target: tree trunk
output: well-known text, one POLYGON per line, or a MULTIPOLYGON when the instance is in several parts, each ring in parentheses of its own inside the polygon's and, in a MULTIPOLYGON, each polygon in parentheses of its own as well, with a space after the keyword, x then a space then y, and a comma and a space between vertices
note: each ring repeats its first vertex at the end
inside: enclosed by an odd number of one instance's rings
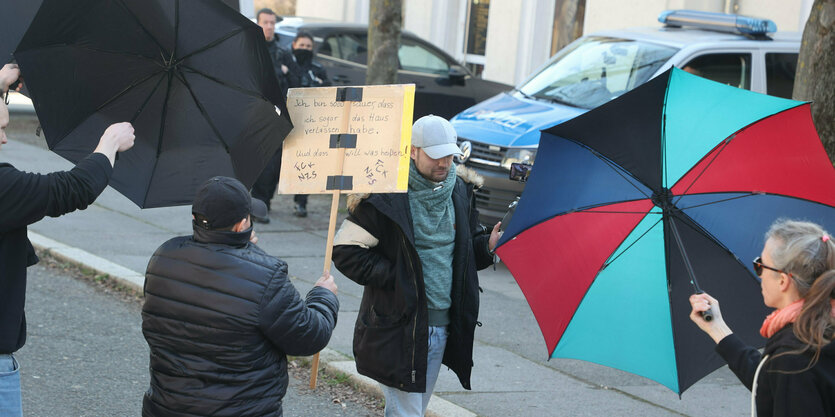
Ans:
POLYGON ((797 100, 812 101, 811 110, 817 131, 830 158, 835 165, 835 0, 815 0, 803 33, 793 92, 793 98, 797 100))
POLYGON ((370 0, 370 15, 368 33, 368 57, 366 79, 367 85, 393 84, 397 82, 398 59, 397 55, 401 37, 402 15, 402 0, 370 0))
POLYGON ((551 53, 552 56, 561 49, 576 39, 582 36, 584 20, 586 0, 558 0, 556 4, 555 15, 555 22, 551 53))

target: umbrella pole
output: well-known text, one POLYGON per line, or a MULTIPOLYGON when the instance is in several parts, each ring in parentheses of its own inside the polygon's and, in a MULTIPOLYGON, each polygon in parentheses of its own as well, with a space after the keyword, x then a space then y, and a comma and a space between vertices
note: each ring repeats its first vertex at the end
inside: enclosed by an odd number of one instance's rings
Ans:
MULTIPOLYGON (((684 248, 683 242, 679 234, 673 219, 669 218, 669 224, 683 259, 696 294, 700 294, 703 293, 699 286, 692 266, 684 248)), ((701 313, 705 321, 712 321, 713 318, 712 309, 709 309, 701 313)))

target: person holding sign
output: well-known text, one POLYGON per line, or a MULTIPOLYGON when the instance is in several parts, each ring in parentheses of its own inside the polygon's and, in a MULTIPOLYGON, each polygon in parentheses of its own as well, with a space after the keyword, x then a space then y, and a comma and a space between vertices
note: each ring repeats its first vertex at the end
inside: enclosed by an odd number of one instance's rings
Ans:
POLYGON ((193 205, 193 235, 173 238, 158 248, 147 266, 142 322, 143 334, 150 348, 150 386, 143 400, 143 416, 179 415, 248 416, 282 415, 282 401, 288 386, 287 355, 311 355, 327 345, 336 324, 339 305, 334 277, 325 273, 303 299, 288 278, 287 263, 260 250, 250 221, 251 215, 266 216, 266 206, 259 200, 251 197, 242 183, 230 177, 214 177, 199 187, 193 205))
POLYGON ((358 372, 380 382, 386 399, 385 416, 422 416, 425 412, 442 364, 454 371, 465 389, 470 389, 473 343, 479 303, 477 271, 493 264, 492 252, 499 238, 498 223, 489 234, 479 222, 473 194, 474 184, 480 180, 464 167, 452 164, 453 156, 461 153, 457 145, 457 135, 451 124, 441 117, 430 115, 419 119, 413 124, 410 172, 407 193, 353 194, 348 197, 349 216, 342 224, 334 239, 333 260, 336 267, 347 277, 365 287, 355 328, 353 346, 358 372))

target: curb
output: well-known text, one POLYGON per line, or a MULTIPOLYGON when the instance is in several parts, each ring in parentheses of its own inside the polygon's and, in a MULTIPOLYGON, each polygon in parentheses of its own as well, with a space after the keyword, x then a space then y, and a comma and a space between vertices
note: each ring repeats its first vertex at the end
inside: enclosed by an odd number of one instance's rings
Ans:
POLYGON ((37 249, 42 251, 63 261, 71 263, 84 268, 93 269, 96 273, 106 275, 131 288, 142 293, 144 286, 144 275, 136 272, 78 248, 67 245, 48 238, 32 231, 28 231, 28 237, 33 246, 37 249))
MULTIPOLYGON (((28 231, 28 237, 34 247, 53 257, 80 267, 90 269, 99 274, 103 274, 132 289, 142 293, 144 288, 144 275, 78 248, 73 247, 51 239, 32 231, 28 231)), ((356 364, 349 357, 329 348, 325 348, 320 353, 320 367, 323 372, 332 376, 340 373, 348 375, 350 381, 355 388, 365 393, 382 399, 383 395, 378 383, 371 379, 358 373, 356 369, 356 364)), ((430 417, 478 417, 474 413, 434 395, 430 399, 425 416, 430 417)))
MULTIPOLYGON (((324 371, 331 375, 342 373, 347 374, 352 384, 359 390, 375 397, 382 399, 383 395, 378 383, 367 377, 359 374, 356 370, 356 365, 354 361, 346 360, 328 361, 324 360, 324 371)), ((439 397, 433 394, 429 402, 425 416, 430 417, 477 417, 476 414, 439 397)), ((325 350, 331 350, 326 348, 320 355, 320 361, 325 359, 325 350)))

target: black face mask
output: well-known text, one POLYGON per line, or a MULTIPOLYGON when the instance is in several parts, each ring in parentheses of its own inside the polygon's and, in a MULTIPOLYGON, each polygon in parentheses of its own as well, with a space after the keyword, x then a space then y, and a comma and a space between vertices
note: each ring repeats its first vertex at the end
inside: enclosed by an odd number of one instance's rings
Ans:
POLYGON ((298 64, 302 66, 307 66, 312 61, 313 55, 313 51, 305 49, 295 49, 292 51, 295 57, 298 64))

